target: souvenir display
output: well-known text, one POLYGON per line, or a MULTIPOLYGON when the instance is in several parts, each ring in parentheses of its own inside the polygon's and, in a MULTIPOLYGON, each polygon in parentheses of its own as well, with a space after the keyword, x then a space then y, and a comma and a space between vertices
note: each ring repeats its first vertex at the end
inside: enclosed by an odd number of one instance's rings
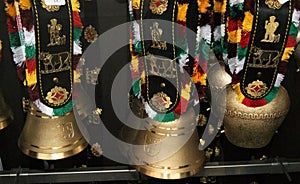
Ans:
POLYGON ((80 3, 76 0, 47 1, 43 0, 21 0, 17 1, 6 1, 7 22, 11 48, 15 64, 20 78, 28 90, 29 97, 23 100, 24 109, 27 113, 27 118, 22 132, 19 138, 19 148, 26 154, 34 158, 46 160, 55 160, 65 158, 76 154, 82 151, 87 145, 78 127, 73 113, 72 94, 73 85, 76 85, 79 74, 74 70, 82 53, 80 39, 83 27, 80 18, 80 3))

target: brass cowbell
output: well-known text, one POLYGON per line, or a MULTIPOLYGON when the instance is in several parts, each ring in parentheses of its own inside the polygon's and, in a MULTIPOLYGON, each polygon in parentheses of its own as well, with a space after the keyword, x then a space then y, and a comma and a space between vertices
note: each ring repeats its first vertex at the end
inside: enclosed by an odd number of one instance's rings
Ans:
MULTIPOLYGON (((128 149, 128 157, 132 159, 132 163, 143 163, 136 166, 136 170, 148 176, 163 179, 179 179, 191 176, 203 169, 205 160, 204 151, 200 151, 198 148, 199 142, 199 137, 194 125, 196 124, 196 114, 193 108, 189 108, 189 110, 183 114, 177 119, 171 122, 165 123, 158 122, 148 117, 144 119, 146 123, 146 130, 134 130, 127 127, 121 131, 121 137, 128 142, 134 145, 141 145, 139 146, 134 146, 128 149)), ((133 110, 138 116, 142 115, 142 109, 137 109, 137 107, 141 107, 138 101, 134 96, 132 100, 133 110)), ((128 121, 137 121, 133 114, 129 117, 128 121)))
MULTIPOLYGON (((28 109, 26 121, 23 129, 19 138, 18 145, 22 152, 27 155, 34 158, 45 160, 56 160, 66 158, 74 155, 80 152, 85 149, 88 143, 87 143, 82 135, 76 122, 75 117, 73 111, 70 112, 63 116, 57 116, 51 117, 39 111, 35 104, 31 102, 28 102, 28 109)), ((26 100, 25 103, 26 106, 26 100)))

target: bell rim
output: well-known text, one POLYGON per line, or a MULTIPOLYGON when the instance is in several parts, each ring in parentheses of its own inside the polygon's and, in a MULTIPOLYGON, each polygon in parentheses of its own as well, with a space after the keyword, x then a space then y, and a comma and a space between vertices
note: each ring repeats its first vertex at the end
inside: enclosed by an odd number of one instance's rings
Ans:
POLYGON ((31 149, 29 148, 34 148, 36 149, 38 147, 31 145, 26 147, 25 145, 20 143, 20 139, 18 142, 18 146, 21 151, 26 155, 36 159, 47 160, 55 160, 64 159, 75 155, 83 151, 88 145, 88 144, 83 137, 76 143, 79 144, 79 145, 74 148, 73 146, 71 149, 65 151, 53 153, 42 153, 34 151, 31 149))
POLYGON ((13 120, 13 117, 11 116, 7 117, 5 117, 7 118, 1 121, 0 122, 0 130, 2 130, 10 125, 12 120, 13 120))
MULTIPOLYGON (((195 167, 194 165, 194 169, 190 169, 186 171, 184 171, 186 168, 187 167, 181 168, 183 170, 181 171, 175 170, 177 171, 173 173, 170 171, 176 171, 174 170, 169 169, 169 172, 165 169, 166 167, 159 169, 156 168, 156 170, 161 170, 161 172, 155 171, 152 169, 155 167, 143 166, 136 166, 136 170, 146 175, 154 178, 163 179, 181 179, 189 177, 194 175, 200 172, 204 167, 205 158, 202 158, 195 161, 194 164, 198 165, 198 167, 195 167), (151 169, 153 170, 150 170, 151 169)), ((191 166, 192 166, 192 164, 188 165, 191 166)), ((180 170, 180 168, 178 169, 180 170)))

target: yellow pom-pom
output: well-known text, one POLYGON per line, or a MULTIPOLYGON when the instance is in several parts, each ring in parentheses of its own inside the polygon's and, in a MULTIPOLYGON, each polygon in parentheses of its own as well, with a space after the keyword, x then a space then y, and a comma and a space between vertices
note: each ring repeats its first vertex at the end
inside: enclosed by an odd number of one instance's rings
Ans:
POLYGON ((288 62, 289 59, 291 54, 294 52, 294 48, 292 47, 288 47, 284 49, 283 56, 282 57, 282 61, 288 62))
POLYGON ((21 0, 19 1, 20 7, 22 10, 30 10, 31 7, 30 0, 21 0))
POLYGON ((242 25, 244 30, 250 32, 252 28, 253 20, 253 16, 251 12, 250 11, 246 11, 248 12, 245 12, 245 17, 242 25))
POLYGON ((241 104, 242 103, 245 97, 242 93, 240 89, 240 83, 236 84, 233 84, 232 86, 235 91, 237 95, 237 102, 238 100, 241 104))
POLYGON ((13 4, 10 4, 6 2, 5 4, 6 6, 5 10, 8 16, 13 18, 14 20, 16 16, 16 11, 13 4))
POLYGON ((133 8, 133 9, 137 9, 135 10, 140 9, 140 0, 133 0, 133 3, 132 1, 133 4, 132 3, 133 8))
POLYGON ((208 8, 208 7, 212 6, 210 5, 208 0, 198 0, 198 11, 201 13, 206 13, 208 8))
POLYGON ((27 69, 26 70, 26 81, 24 81, 24 85, 26 85, 30 87, 35 85, 37 84, 37 80, 36 71, 34 71, 30 73, 29 73, 27 69))
POLYGON ((179 4, 178 7, 178 21, 186 22, 186 17, 188 6, 188 4, 179 4))
POLYGON ((231 43, 239 43, 241 40, 241 30, 239 29, 240 30, 236 30, 234 31, 228 32, 228 41, 231 43))
POLYGON ((71 0, 72 11, 79 12, 80 12, 80 4, 78 0, 71 0))

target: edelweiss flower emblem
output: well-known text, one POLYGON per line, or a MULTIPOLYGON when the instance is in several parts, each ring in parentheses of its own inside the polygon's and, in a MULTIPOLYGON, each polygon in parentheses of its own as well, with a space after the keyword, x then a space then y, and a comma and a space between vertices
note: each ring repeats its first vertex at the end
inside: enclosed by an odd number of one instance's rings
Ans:
POLYGON ((166 96, 168 95, 162 92, 160 92, 154 95, 153 96, 150 101, 151 105, 153 105, 155 109, 160 110, 158 111, 163 111, 168 109, 172 103, 169 96, 166 96))
POLYGON ((149 7, 149 8, 152 12, 154 14, 162 15, 167 9, 168 4, 168 0, 151 0, 149 7))
POLYGON ((261 82, 263 81, 256 80, 258 81, 253 81, 252 83, 248 84, 247 88, 246 86, 247 93, 254 97, 259 97, 266 93, 266 92, 268 88, 265 83, 261 82))
POLYGON ((66 89, 61 87, 55 86, 55 87, 51 89, 51 91, 47 93, 47 97, 45 98, 49 101, 48 102, 54 105, 61 105, 67 100, 69 92, 68 93, 66 89))

